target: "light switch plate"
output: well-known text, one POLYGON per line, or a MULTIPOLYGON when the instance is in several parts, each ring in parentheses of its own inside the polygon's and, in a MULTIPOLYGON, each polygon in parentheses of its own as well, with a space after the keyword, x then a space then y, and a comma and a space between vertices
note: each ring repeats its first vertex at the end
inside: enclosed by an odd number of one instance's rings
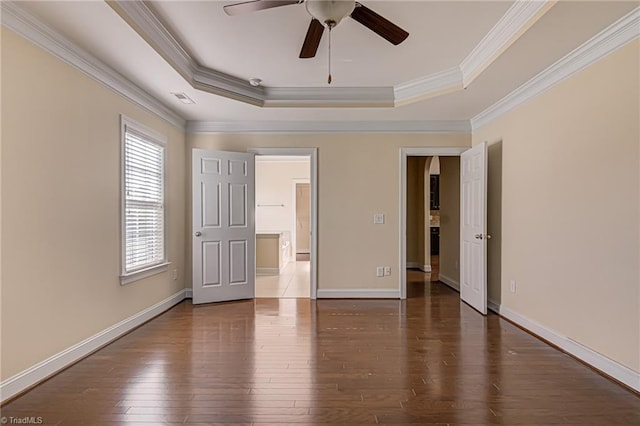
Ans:
POLYGON ((384 224, 384 214, 378 213, 380 214, 374 214, 374 224, 384 224))

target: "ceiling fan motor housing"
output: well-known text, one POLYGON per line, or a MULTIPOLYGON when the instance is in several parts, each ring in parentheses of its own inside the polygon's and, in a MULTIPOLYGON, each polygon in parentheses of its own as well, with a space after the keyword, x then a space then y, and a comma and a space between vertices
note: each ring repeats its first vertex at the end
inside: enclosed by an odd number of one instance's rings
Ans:
POLYGON ((352 13, 355 7, 356 3, 354 0, 306 0, 305 4, 307 11, 311 16, 319 21, 328 28, 332 28, 338 25, 344 18, 352 13))

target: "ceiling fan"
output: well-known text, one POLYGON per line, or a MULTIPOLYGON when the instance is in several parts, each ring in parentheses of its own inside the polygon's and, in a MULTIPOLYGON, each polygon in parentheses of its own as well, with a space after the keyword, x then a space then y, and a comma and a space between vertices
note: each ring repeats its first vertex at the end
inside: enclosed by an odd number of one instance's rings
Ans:
MULTIPOLYGON (((331 30, 339 24, 347 15, 382 37, 394 45, 400 44, 408 37, 409 33, 355 0, 253 0, 229 5, 223 7, 226 14, 231 16, 288 5, 305 3, 306 9, 312 18, 300 52, 299 58, 311 58, 315 56, 325 28, 329 29, 329 68, 330 70, 331 30)), ((329 70, 328 84, 333 79, 329 70)))

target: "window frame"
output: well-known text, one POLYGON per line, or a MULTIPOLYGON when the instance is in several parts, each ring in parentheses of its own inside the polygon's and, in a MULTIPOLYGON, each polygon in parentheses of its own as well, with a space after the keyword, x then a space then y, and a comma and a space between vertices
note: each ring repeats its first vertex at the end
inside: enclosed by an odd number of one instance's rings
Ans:
POLYGON ((121 114, 120 119, 120 236, 121 267, 120 268, 120 284, 123 285, 137 281, 147 277, 168 271, 168 266, 170 263, 168 260, 168 226, 167 191, 167 137, 146 126, 135 121, 121 114), (163 208, 163 259, 156 264, 147 266, 131 271, 127 271, 126 264, 126 195, 125 191, 126 187, 126 156, 125 152, 126 148, 126 135, 129 128, 135 133, 144 137, 150 142, 155 144, 162 148, 163 156, 162 172, 163 198, 162 202, 163 208))

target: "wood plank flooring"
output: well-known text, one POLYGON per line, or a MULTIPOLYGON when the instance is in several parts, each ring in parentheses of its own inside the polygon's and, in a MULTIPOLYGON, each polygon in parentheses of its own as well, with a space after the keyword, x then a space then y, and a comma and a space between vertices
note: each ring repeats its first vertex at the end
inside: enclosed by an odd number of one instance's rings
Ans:
POLYGON ((188 300, 2 407, 4 418, 40 417, 46 425, 189 424, 265 425, 314 424, 480 425, 485 424, 522 425, 640 425, 640 398, 493 314, 483 317, 459 301, 458 294, 442 284, 428 282, 422 272, 409 272, 409 300, 345 300, 263 299, 194 307, 188 300))

